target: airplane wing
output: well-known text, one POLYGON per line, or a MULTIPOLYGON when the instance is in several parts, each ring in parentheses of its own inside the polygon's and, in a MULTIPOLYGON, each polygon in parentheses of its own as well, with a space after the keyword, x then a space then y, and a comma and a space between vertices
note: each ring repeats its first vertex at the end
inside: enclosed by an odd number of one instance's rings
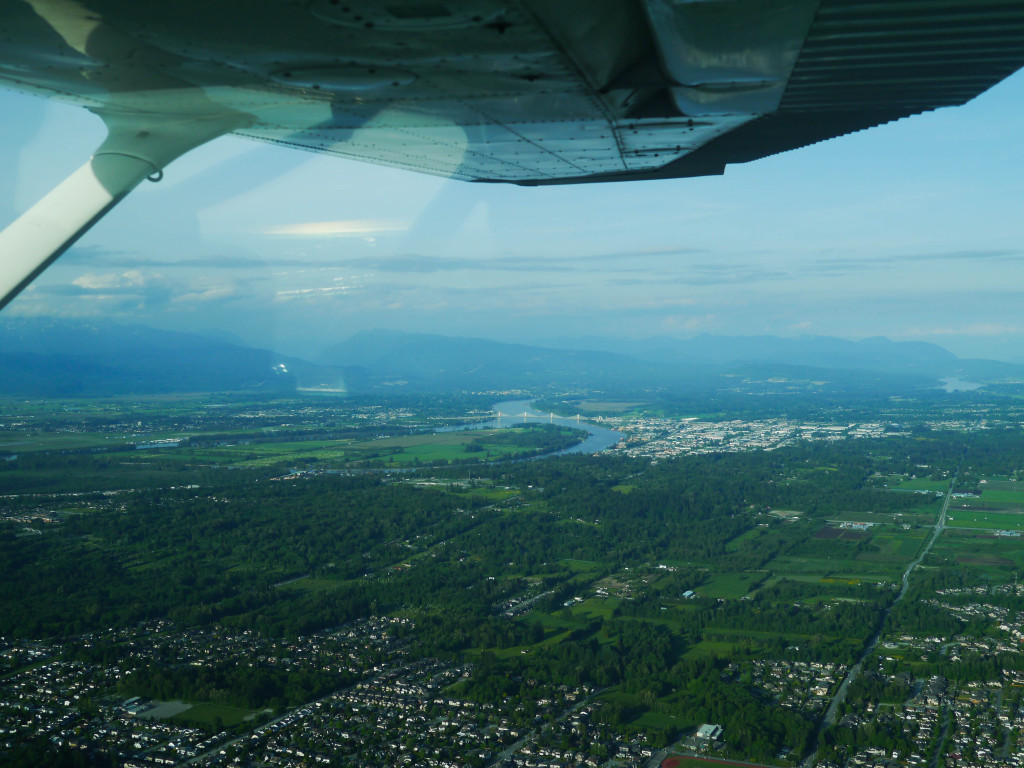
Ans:
POLYGON ((178 0, 166 4, 125 0, 0 0, 0 85, 75 103, 94 112, 107 123, 110 136, 81 170, 0 235, 0 308, 140 181, 157 177, 175 157, 224 133, 464 180, 530 185, 673 178, 722 174, 727 167, 940 107, 963 104, 1024 65, 1024 0, 587 0, 249 0, 178 0))

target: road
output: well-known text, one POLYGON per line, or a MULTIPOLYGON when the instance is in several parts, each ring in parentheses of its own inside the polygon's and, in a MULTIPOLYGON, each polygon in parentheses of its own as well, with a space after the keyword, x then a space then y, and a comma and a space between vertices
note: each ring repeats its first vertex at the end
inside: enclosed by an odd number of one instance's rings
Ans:
MULTIPOLYGON (((892 610, 904 597, 908 591, 910 575, 925 558, 945 528, 948 510, 963 462, 963 456, 950 483, 939 515, 928 540, 915 559, 908 564, 902 575, 900 591, 883 612, 880 617, 874 633, 869 640, 856 664, 849 671, 836 692, 819 725, 816 742, 827 727, 834 725, 839 710, 845 700, 850 685, 860 673, 864 662, 875 648, 883 631, 887 619, 892 610)), ((804 768, 810 768, 817 763, 817 747, 804 762, 804 768)))
MULTIPOLYGON (((488 768, 492 768, 509 759, 514 752, 537 739, 544 732, 549 731, 552 725, 550 722, 545 724, 538 730, 531 730, 517 741, 500 752, 488 764, 488 768)), ((592 701, 608 688, 604 688, 593 692, 580 701, 575 703, 565 710, 556 718, 556 722, 561 722, 573 713, 592 701)))

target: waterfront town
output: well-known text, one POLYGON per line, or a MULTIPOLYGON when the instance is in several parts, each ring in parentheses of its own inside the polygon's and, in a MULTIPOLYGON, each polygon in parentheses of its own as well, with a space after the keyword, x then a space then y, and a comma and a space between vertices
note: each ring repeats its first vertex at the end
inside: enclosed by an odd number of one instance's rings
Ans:
POLYGON ((618 449, 627 455, 661 460, 683 455, 760 450, 772 450, 802 441, 834 441, 904 435, 907 429, 898 423, 886 422, 873 422, 837 424, 813 422, 782 418, 758 420, 710 420, 693 417, 680 419, 652 417, 600 417, 596 422, 626 434, 618 449))

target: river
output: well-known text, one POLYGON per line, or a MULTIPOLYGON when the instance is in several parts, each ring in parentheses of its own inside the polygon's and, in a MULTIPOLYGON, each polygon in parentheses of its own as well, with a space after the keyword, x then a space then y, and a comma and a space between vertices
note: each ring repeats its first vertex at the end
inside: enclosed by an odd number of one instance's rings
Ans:
POLYGON ((588 436, 583 442, 562 450, 542 455, 549 456, 578 453, 596 453, 612 447, 620 442, 624 437, 622 433, 585 421, 542 413, 532 408, 529 399, 496 403, 492 408, 502 416, 487 421, 453 427, 438 428, 437 432, 476 429, 508 428, 523 423, 550 423, 588 431, 588 436))

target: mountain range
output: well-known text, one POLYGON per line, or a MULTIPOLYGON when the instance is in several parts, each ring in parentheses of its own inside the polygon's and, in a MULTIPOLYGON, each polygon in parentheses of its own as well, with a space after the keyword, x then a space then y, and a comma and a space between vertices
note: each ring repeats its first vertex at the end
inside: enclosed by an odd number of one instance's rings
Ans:
POLYGON ((560 341, 564 348, 382 330, 362 332, 327 348, 311 362, 231 341, 229 337, 204 336, 108 322, 87 322, 42 318, 2 318, 0 322, 0 394, 24 396, 85 396, 182 392, 247 391, 281 393, 296 391, 367 392, 381 388, 426 391, 521 389, 533 391, 582 389, 659 390, 716 388, 739 377, 833 380, 845 386, 934 387, 943 376, 985 381, 1024 379, 1024 366, 994 361, 960 359, 940 346, 922 342, 896 342, 880 337, 856 341, 820 336, 789 338, 766 336, 734 337, 703 335, 688 339, 661 337, 632 340, 593 337, 560 341))

